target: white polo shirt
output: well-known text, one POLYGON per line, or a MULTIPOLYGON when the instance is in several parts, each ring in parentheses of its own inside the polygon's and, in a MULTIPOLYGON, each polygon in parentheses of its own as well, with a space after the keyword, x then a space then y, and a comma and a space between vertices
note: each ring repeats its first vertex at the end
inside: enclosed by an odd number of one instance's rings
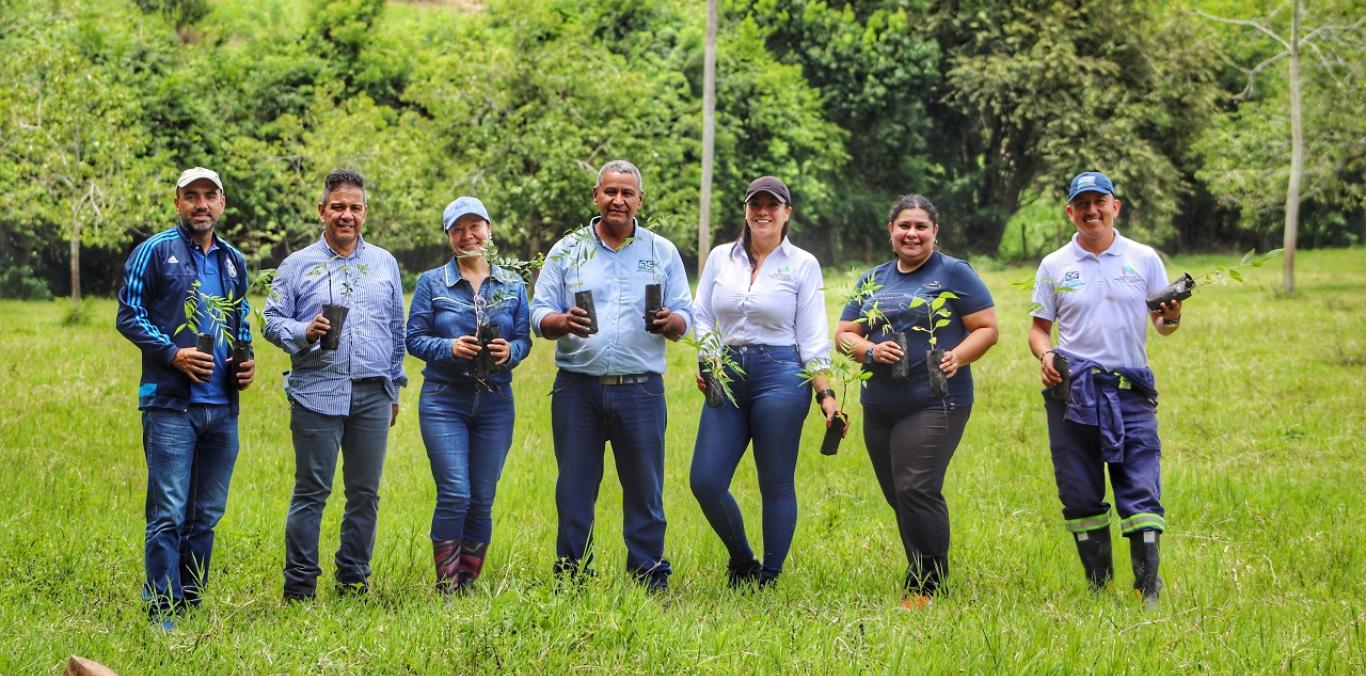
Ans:
POLYGON ((699 282, 693 307, 696 335, 700 337, 713 330, 719 331, 724 345, 754 345, 795 346, 804 365, 816 369, 828 367, 832 345, 825 308, 821 268, 815 257, 784 239, 781 244, 767 256, 752 284, 750 280, 752 267, 742 246, 735 242, 719 245, 712 250, 699 282))
POLYGON ((1056 323, 1058 330, 1058 348, 1110 368, 1138 368, 1147 366, 1146 339, 1150 318, 1145 301, 1168 285, 1164 264, 1153 248, 1125 238, 1116 229, 1113 243, 1099 255, 1088 252, 1079 245, 1077 235, 1066 245, 1044 258, 1036 275, 1031 315, 1056 323))

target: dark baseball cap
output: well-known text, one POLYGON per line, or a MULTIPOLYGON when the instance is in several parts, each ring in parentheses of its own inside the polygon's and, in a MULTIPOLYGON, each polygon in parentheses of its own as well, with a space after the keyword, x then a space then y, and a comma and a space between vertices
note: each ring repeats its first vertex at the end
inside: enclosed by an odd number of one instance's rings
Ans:
POLYGON ((749 183, 743 202, 748 203, 755 195, 761 192, 768 192, 784 204, 790 205, 792 201, 788 187, 779 179, 773 176, 763 176, 749 183))

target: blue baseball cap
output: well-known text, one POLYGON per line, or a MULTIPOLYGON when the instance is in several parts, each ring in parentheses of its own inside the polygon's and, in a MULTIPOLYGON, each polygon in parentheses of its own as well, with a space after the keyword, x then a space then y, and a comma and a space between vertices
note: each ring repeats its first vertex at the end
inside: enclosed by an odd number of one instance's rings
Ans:
POLYGON ((487 211, 479 199, 469 196, 461 196, 446 206, 443 212, 443 221, 444 229, 448 230, 463 216, 472 214, 478 216, 487 222, 492 223, 487 211))
POLYGON ((1095 171, 1086 171, 1077 175, 1071 180, 1068 195, 1068 201, 1071 202, 1078 195, 1085 192, 1096 192, 1115 195, 1113 182, 1105 174, 1095 171))

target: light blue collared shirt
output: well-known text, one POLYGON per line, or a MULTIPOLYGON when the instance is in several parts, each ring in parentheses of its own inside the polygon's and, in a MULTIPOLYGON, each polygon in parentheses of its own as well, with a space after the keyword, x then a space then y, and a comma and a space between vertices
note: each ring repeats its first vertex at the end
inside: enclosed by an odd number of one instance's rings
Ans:
POLYGON ((570 233, 552 247, 540 272, 531 306, 531 326, 541 337, 541 323, 549 314, 565 312, 573 306, 575 291, 592 290, 599 331, 584 338, 569 334, 557 340, 556 363, 563 370, 589 375, 628 375, 644 373, 664 373, 666 369, 666 339, 660 334, 645 332, 645 290, 647 284, 661 283, 664 307, 683 316, 687 328, 692 326, 690 288, 680 255, 672 242, 635 224, 632 239, 617 252, 607 247, 596 234, 595 226, 600 219, 595 217, 587 226, 570 233))
POLYGON ((1146 306, 1146 298, 1159 292, 1167 285, 1165 266, 1154 249, 1122 236, 1116 229, 1114 240, 1106 250, 1097 255, 1082 249, 1075 234, 1070 242, 1044 258, 1036 275, 1031 315, 1057 324, 1059 338, 1057 347, 1079 357, 1102 364, 1107 369, 1147 367, 1146 338, 1151 319, 1146 306))
POLYGON ((328 416, 349 414, 352 381, 381 376, 394 403, 398 403, 398 388, 408 383, 403 367, 405 334, 403 290, 397 262, 388 251, 360 240, 350 256, 340 258, 321 237, 318 242, 287 257, 279 266, 264 310, 266 339, 291 355, 292 370, 285 378, 285 392, 302 407, 328 416), (306 327, 328 302, 350 306, 337 351, 321 350, 321 340, 310 344, 306 338, 306 327))

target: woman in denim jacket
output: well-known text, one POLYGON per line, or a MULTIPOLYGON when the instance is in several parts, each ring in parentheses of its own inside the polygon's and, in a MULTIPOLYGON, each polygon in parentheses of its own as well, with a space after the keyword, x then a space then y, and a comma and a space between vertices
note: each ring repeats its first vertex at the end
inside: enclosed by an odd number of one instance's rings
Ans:
POLYGON ((421 274, 411 303, 406 342, 409 352, 427 363, 419 405, 420 428, 435 480, 437 497, 431 532, 438 590, 448 593, 470 588, 481 571, 492 530, 491 514, 496 486, 511 442, 515 414, 510 371, 525 358, 531 347, 525 282, 514 272, 489 263, 483 252, 490 239, 490 220, 482 202, 472 197, 460 197, 445 208, 442 219, 454 254, 449 263, 421 274))

